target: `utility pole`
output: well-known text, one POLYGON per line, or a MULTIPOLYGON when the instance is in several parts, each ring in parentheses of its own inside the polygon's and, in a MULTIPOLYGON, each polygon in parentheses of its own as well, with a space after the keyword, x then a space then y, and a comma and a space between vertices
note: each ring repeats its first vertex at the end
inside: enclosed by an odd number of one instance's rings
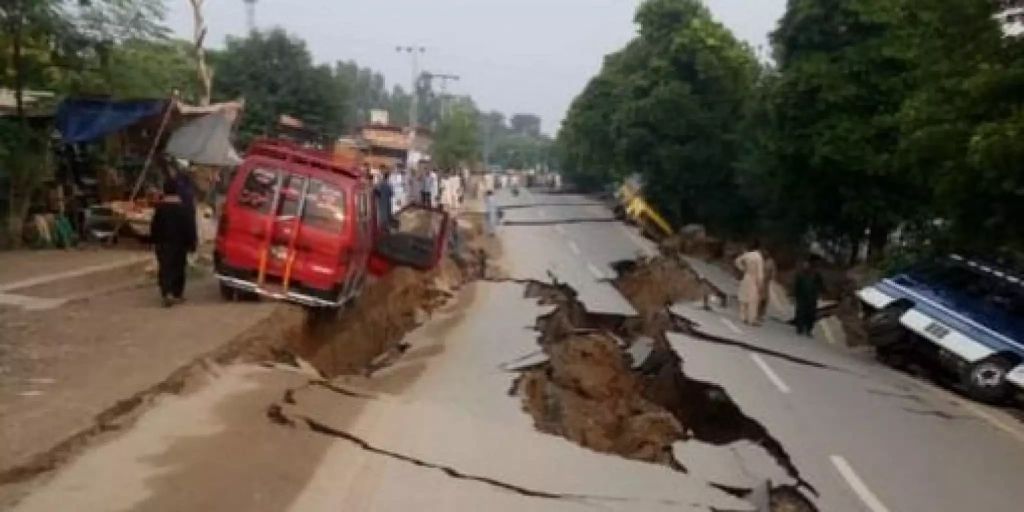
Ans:
POLYGON ((246 5, 246 17, 247 29, 249 33, 251 33, 256 30, 255 13, 255 5, 258 0, 243 0, 246 5))
POLYGON ((419 66, 418 57, 425 53, 426 49, 422 46, 396 46, 396 52, 409 54, 411 61, 412 72, 411 89, 411 98, 409 114, 409 124, 411 136, 414 134, 418 121, 418 92, 419 66))
POLYGON ((460 76, 451 74, 424 72, 424 75, 428 81, 435 79, 439 79, 441 82, 441 98, 442 102, 441 117, 443 118, 447 116, 449 108, 449 97, 447 93, 447 85, 449 81, 456 81, 460 80, 460 76))

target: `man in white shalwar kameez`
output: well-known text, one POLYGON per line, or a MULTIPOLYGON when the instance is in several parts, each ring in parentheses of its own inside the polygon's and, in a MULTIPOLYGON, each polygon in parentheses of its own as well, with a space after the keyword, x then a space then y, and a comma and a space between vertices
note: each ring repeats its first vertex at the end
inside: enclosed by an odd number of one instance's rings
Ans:
POLYGON ((742 321, 748 325, 757 325, 759 306, 761 298, 765 272, 764 267, 764 260, 759 250, 759 245, 756 241, 747 249, 749 250, 735 259, 735 265, 743 274, 739 288, 740 316, 742 321))

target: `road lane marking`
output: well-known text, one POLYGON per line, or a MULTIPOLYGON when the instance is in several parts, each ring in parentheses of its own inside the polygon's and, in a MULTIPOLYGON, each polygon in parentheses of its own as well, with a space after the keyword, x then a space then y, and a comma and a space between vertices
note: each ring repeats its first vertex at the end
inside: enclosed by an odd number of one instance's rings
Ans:
POLYGON ((750 354, 750 356, 760 369, 765 373, 768 378, 783 394, 789 394, 791 390, 785 383, 759 355, 755 354, 750 354))
POLYGON ((543 209, 539 209, 538 212, 538 214, 539 218, 544 219, 548 218, 546 213, 543 209))
POLYGON ((555 229, 556 232, 562 235, 566 234, 565 233, 564 227, 560 225, 556 225, 554 229, 555 229))
POLYGON ((595 266, 591 263, 587 263, 587 267, 591 274, 595 276, 598 279, 604 279, 606 276, 595 266))
POLYGON ((719 317, 722 323, 724 324, 731 330, 735 333, 741 335, 745 333, 730 320, 724 317, 719 317))
POLYGON ((830 459, 847 483, 871 512, 889 512, 889 510, 871 490, 867 486, 860 478, 844 458, 837 455, 831 455, 830 459))
POLYGON ((567 242, 570 249, 576 256, 580 256, 581 252, 579 248, 575 242, 570 240, 567 242))

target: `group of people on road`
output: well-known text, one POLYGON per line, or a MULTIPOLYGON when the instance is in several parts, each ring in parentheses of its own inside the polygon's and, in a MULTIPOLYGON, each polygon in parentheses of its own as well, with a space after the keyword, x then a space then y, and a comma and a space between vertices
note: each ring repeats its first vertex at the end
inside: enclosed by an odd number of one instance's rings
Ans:
MULTIPOLYGON (((742 274, 738 295, 741 319, 746 325, 757 326, 761 324, 766 314, 771 292, 771 286, 776 277, 777 271, 775 262, 761 247, 759 242, 755 240, 748 246, 747 251, 740 254, 733 263, 742 274)), ((811 256, 801 261, 794 283, 795 315, 792 321, 798 334, 810 336, 817 318, 818 299, 823 288, 823 281, 817 269, 817 257, 811 256)))

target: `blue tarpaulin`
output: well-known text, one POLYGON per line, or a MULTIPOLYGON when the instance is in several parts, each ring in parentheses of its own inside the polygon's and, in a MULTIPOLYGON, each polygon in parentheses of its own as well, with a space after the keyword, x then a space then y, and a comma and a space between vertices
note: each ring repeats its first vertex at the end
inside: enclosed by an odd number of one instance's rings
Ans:
POLYGON ((132 125, 145 118, 161 114, 166 103, 165 100, 120 101, 75 99, 62 101, 56 112, 56 126, 66 143, 77 143, 93 141, 132 125))

